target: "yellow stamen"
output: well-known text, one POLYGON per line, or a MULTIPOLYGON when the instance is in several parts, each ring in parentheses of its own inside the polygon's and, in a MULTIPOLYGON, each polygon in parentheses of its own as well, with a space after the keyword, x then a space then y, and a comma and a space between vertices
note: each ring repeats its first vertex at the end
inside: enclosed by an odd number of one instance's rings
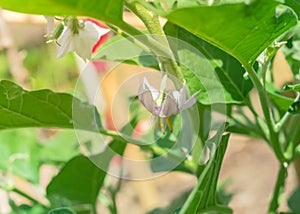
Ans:
POLYGON ((164 120, 163 118, 160 118, 160 124, 162 133, 165 134, 164 120))
POLYGON ((173 132, 172 121, 169 116, 168 118, 167 116, 166 121, 166 122, 170 132, 172 133, 173 132))

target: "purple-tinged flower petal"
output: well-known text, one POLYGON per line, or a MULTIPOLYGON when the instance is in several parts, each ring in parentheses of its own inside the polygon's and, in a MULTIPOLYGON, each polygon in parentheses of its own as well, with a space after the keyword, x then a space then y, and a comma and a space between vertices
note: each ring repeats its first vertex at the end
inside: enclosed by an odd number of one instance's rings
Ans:
POLYGON ((167 93, 165 97, 162 104, 161 110, 159 114, 159 117, 166 118, 164 117, 169 117, 173 115, 177 115, 180 111, 177 104, 175 99, 174 98, 171 93, 167 93))
POLYGON ((161 92, 156 89, 152 86, 151 86, 145 76, 144 80, 143 87, 146 91, 146 89, 150 91, 152 95, 153 100, 157 100, 160 96, 161 92))
POLYGON ((185 100, 183 104, 182 102, 180 106, 179 104, 179 106, 180 111, 182 111, 191 107, 197 102, 197 97, 200 92, 199 90, 198 92, 197 92, 191 96, 188 100, 185 100))
POLYGON ((159 115, 160 109, 158 109, 156 104, 153 99, 151 91, 147 89, 139 89, 138 97, 140 102, 141 102, 146 109, 154 115, 157 116, 159 115))

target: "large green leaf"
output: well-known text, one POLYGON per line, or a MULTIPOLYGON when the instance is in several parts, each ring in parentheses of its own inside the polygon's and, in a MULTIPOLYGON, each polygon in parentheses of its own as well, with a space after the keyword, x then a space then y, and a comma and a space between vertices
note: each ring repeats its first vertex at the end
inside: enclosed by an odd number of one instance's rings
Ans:
POLYGON ((261 52, 273 42, 277 37, 297 23, 297 17, 293 10, 275 1, 265 0, 256 0, 249 4, 240 3, 238 4, 228 4, 212 6, 201 6, 176 9, 168 13, 162 14, 165 17, 171 22, 176 24, 184 28, 197 36, 227 52, 245 63, 251 63, 259 56, 261 52))
POLYGON ((26 13, 36 14, 51 15, 53 16, 58 15, 65 16, 69 15, 80 16, 88 16, 96 18, 105 21, 109 21, 113 22, 117 21, 122 20, 123 0, 62 0, 42 0, 44 1, 36 0, 28 0, 24 1, 14 0, 5 0, 0 2, 0 7, 10 10, 26 13))
MULTIPOLYGON (((207 59, 211 65, 213 67, 218 78, 213 78, 217 81, 222 83, 223 88, 225 95, 226 103, 242 103, 244 100, 244 98, 252 88, 252 84, 249 78, 247 80, 244 76, 245 71, 240 63, 233 57, 223 51, 199 38, 184 29, 177 26, 171 23, 167 23, 164 28, 165 32, 170 36, 175 36, 180 40, 188 43, 202 53, 207 59)), ((196 88, 195 91, 200 89, 205 90, 202 86, 201 82, 196 83, 197 78, 191 74, 192 75, 186 75, 188 82, 193 82, 193 84, 190 84, 190 88, 196 88)), ((203 77, 208 75, 207 70, 203 69, 203 66, 194 66, 195 70, 192 72, 198 74, 197 76, 203 77)), ((177 49, 179 49, 174 51, 180 51, 180 45, 176 45, 177 49)), ((212 84, 213 89, 217 83, 212 84)), ((198 60, 194 60, 190 63, 194 63, 198 60)), ((200 102, 204 102, 201 99, 200 102)), ((179 62, 181 61, 179 57, 179 62)))
POLYGON ((54 206, 90 205, 92 207, 95 205, 99 190, 102 186, 104 180, 106 176, 106 171, 108 168, 111 160, 116 153, 122 155, 125 149, 126 144, 118 141, 112 141, 109 145, 103 152, 95 156, 87 157, 81 155, 74 158, 67 162, 65 166, 61 170, 57 176, 51 181, 47 188, 47 194, 51 199, 54 206), (93 163, 101 162, 101 169, 93 163))
MULTIPOLYGON (((94 207, 99 191, 103 184, 104 180, 106 176, 106 172, 98 167, 87 157, 81 155, 76 157, 72 159, 63 167, 59 173, 50 183, 47 188, 47 196, 51 199, 53 206, 57 207, 64 206, 70 206, 74 208, 74 210, 78 209, 80 205, 81 205, 87 209, 91 209, 94 207)), ((101 158, 101 160, 105 160, 105 163, 100 163, 107 166, 105 167, 108 168, 111 159, 114 153, 112 153, 108 150, 112 149, 118 153, 122 154, 125 148, 126 144, 114 141, 104 152, 92 158, 94 160, 101 158)))
MULTIPOLYGON (((70 160, 61 170, 56 177, 55 176, 47 187, 47 195, 51 200, 52 206, 56 207, 71 206, 75 211, 80 208, 88 210, 95 207, 96 200, 100 189, 102 186, 106 175, 106 171, 108 168, 111 160, 116 153, 122 156, 126 146, 126 143, 120 142, 114 139, 103 152, 89 157, 80 155, 70 160)), ((131 134, 132 131, 131 122, 122 128, 123 133, 131 134)), ((132 122, 135 127, 136 121, 133 118, 132 122)))
POLYGON ((98 114, 96 111, 95 107, 86 104, 69 94, 63 93, 56 93, 49 90, 27 91, 21 88, 21 87, 10 81, 2 80, 0 83, 0 113, 1 117, 0 124, 0 129, 28 127, 46 127, 69 128, 73 128, 74 124, 76 124, 76 128, 80 128, 90 130, 95 130, 90 127, 95 125, 95 121, 98 121, 98 114), (72 113, 76 112, 76 117, 73 119, 72 113))
POLYGON ((90 209, 95 203, 100 187, 101 187, 106 174, 106 173, 98 168, 90 161, 88 157, 82 156, 77 156, 69 161, 62 169, 59 173, 50 183, 47 188, 47 196, 51 199, 54 206, 63 206, 75 204, 80 204, 89 205, 90 209), (58 200, 62 202, 61 198, 64 198, 71 202, 70 204, 58 204, 58 200))

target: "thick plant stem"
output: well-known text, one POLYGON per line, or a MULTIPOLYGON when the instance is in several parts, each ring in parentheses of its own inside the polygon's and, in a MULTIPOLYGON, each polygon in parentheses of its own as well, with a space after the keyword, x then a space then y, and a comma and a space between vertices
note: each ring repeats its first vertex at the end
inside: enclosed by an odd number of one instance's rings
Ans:
POLYGON ((267 93, 265 89, 260 81, 253 68, 248 62, 241 62, 245 69, 248 73, 256 89, 257 89, 262 109, 269 131, 269 136, 267 136, 269 140, 269 142, 272 147, 274 151, 276 156, 280 162, 280 163, 284 163, 285 159, 282 151, 279 144, 278 137, 278 132, 275 131, 274 122, 271 113, 267 93))
POLYGON ((280 204, 280 199, 283 192, 285 181, 285 179, 287 175, 287 170, 288 166, 286 163, 282 163, 284 164, 281 164, 278 174, 277 179, 275 186, 274 192, 272 197, 268 213, 271 214, 275 214, 278 212, 276 212, 280 204))
POLYGON ((140 18, 143 22, 147 28, 150 33, 155 35, 159 35, 158 37, 154 37, 154 39, 158 40, 164 47, 168 47, 169 46, 168 42, 160 25, 160 23, 157 14, 153 13, 153 12, 148 10, 141 5, 137 2, 127 2, 125 1, 126 6, 140 18))
POLYGON ((174 76, 180 80, 182 83, 183 81, 183 76, 175 60, 170 47, 169 43, 163 30, 160 24, 157 14, 153 13, 153 12, 146 9, 143 5, 139 4, 139 2, 135 1, 125 1, 126 6, 140 18, 143 22, 147 28, 150 33, 152 34, 151 36, 154 40, 158 41, 161 46, 165 49, 167 53, 171 53, 168 55, 162 55, 159 53, 154 52, 156 55, 160 65, 162 71, 164 71, 174 76))

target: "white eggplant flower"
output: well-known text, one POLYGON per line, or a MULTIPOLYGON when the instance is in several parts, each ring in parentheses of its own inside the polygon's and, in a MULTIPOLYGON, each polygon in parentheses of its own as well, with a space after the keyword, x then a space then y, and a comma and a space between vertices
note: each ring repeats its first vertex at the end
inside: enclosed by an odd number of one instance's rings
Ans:
POLYGON ((62 32, 58 38, 57 41, 58 46, 57 51, 57 58, 63 57, 66 53, 74 51, 84 60, 90 58, 92 51, 93 46, 95 45, 100 37, 108 33, 111 30, 104 28, 100 27, 90 21, 86 21, 84 22, 78 22, 78 26, 74 26, 66 24, 62 32))
POLYGON ((167 75, 165 75, 162 80, 160 91, 156 89, 150 85, 146 78, 144 78, 144 82, 140 87, 138 91, 138 96, 139 100, 147 110, 155 116, 162 118, 160 122, 163 133, 164 133, 164 127, 163 129, 164 120, 162 120, 166 118, 167 124, 172 133, 172 126, 171 122, 169 118, 171 116, 176 115, 182 111, 191 107, 195 104, 197 100, 197 96, 200 91, 197 92, 187 99, 187 93, 186 82, 184 82, 183 86, 178 92, 177 90, 171 91, 166 91, 166 87, 167 75))

